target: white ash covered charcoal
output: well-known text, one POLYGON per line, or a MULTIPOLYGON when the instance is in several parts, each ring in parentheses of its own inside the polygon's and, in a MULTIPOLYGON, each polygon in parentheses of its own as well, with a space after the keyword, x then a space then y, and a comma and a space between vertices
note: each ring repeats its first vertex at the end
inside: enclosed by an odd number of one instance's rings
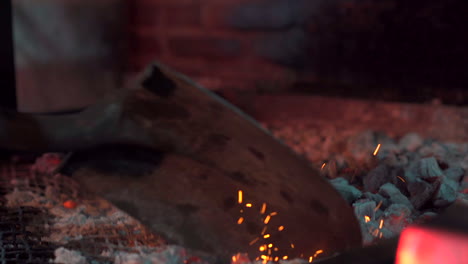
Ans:
POLYGON ((429 158, 424 158, 419 161, 417 165, 417 172, 418 174, 422 179, 429 180, 429 181, 439 179, 443 177, 443 173, 441 169, 438 164, 437 160, 433 157, 427 157, 429 158))
POLYGON ((339 177, 341 178, 336 178, 329 181, 348 203, 351 203, 356 200, 362 196, 362 192, 358 189, 355 187, 349 184, 349 183, 346 179, 339 177))
POLYGON ((79 252, 74 250, 69 250, 63 247, 61 247, 56 249, 54 253, 55 257, 55 258, 52 263, 57 263, 76 264, 87 264, 86 258, 79 252))
POLYGON ((454 202, 456 200, 457 196, 457 192, 459 185, 458 183, 450 179, 446 178, 444 178, 441 183, 434 200, 434 206, 437 207, 444 207, 448 206, 454 202))
POLYGON ((450 167, 443 171, 443 174, 449 179, 456 182, 461 182, 462 179, 465 174, 465 170, 460 166, 459 165, 455 165, 451 167, 450 167))
POLYGON ((386 229, 392 232, 396 235, 400 233, 403 229, 413 222, 411 208, 403 204, 391 204, 384 212, 383 217, 385 224, 386 229))
POLYGON ((429 183, 421 179, 416 179, 416 180, 408 182, 407 183, 407 188, 410 194, 410 200, 412 204, 416 209, 420 209, 423 207, 428 205, 432 200, 435 195, 435 193, 437 190, 438 185, 429 183))
POLYGON ((375 168, 373 169, 364 177, 363 181, 365 190, 375 193, 386 183, 392 183, 396 184, 398 180, 397 176, 402 174, 402 170, 399 168, 387 165, 388 164, 380 164, 375 168))
POLYGON ((393 204, 399 204, 404 205, 412 211, 413 207, 409 199, 404 195, 403 195, 397 187, 391 183, 387 183, 383 185, 382 185, 380 189, 379 190, 379 194, 388 199, 393 204))

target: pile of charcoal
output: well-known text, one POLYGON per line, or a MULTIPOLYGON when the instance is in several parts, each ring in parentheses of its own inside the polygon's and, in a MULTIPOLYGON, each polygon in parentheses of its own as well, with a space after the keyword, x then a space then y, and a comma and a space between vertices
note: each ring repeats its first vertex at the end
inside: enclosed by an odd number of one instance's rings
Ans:
MULTIPOLYGON (((329 158, 323 157, 322 164, 315 162, 316 166, 319 166, 323 174, 354 209, 356 215, 360 222, 365 245, 371 244, 380 239, 390 238, 399 234, 404 228, 413 223, 420 223, 428 220, 440 213, 457 200, 464 201, 468 198, 468 144, 443 143, 435 140, 421 138, 418 134, 410 133, 398 139, 391 138, 383 133, 367 131, 347 138, 341 141, 340 153, 333 154, 328 153, 329 158)), ((287 144, 292 142, 283 137, 287 144)))

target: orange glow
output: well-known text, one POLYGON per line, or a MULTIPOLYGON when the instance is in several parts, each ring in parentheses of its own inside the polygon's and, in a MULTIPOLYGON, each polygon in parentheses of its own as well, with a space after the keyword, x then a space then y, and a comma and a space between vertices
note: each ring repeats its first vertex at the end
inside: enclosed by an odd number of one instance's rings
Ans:
POLYGON ((258 237, 256 238, 249 243, 250 247, 251 246, 256 243, 259 239, 258 237))
POLYGON ((273 246, 274 245, 270 243, 269 245, 268 243, 268 248, 272 248, 273 246))
POLYGON ((267 234, 262 237, 266 239, 269 238, 270 238, 270 234, 267 234))
POLYGON ((232 261, 235 262, 237 261, 237 257, 236 256, 232 256, 232 261))
POLYGON ((241 204, 242 204, 243 200, 243 194, 242 190, 239 190, 238 193, 238 203, 241 204))
POLYGON ((320 254, 324 252, 324 251, 320 249, 321 250, 317 250, 314 255, 314 257, 315 257, 320 254))
POLYGON ((278 251, 279 250, 276 246, 274 249, 274 251, 278 251))
POLYGON ((321 170, 323 170, 326 165, 326 163, 323 163, 321 167, 321 170))
POLYGON ((373 153, 373 154, 375 157, 378 153, 380 149, 381 145, 382 144, 378 144, 376 148, 373 153))
POLYGON ((279 228, 278 226, 278 231, 283 231, 284 230, 284 226, 280 226, 279 228))
POLYGON ((265 217, 264 224, 268 224, 271 218, 271 217, 272 216, 268 215, 265 217))
POLYGON ((441 263, 452 264, 464 264, 468 263, 468 239, 466 236, 453 233, 415 227, 409 227, 403 231, 400 237, 395 264, 437 264, 441 263))
POLYGON ((365 222, 367 223, 371 221, 371 218, 370 217, 366 215, 365 217, 364 215, 365 222))
POLYGON ((267 204, 265 203, 263 203, 260 211, 261 214, 264 214, 266 211, 267 204))
POLYGON ((64 202, 63 205, 65 208, 70 209, 75 209, 77 207, 77 203, 72 200, 68 200, 64 202))
POLYGON ((400 176, 398 176, 396 177, 402 181, 402 182, 406 182, 405 179, 400 176))
POLYGON ((295 248, 295 245, 292 243, 290 244, 291 248, 295 248))
POLYGON ((275 261, 277 262, 279 259, 279 257, 275 257, 274 260, 275 261))
POLYGON ((252 207, 252 204, 251 203, 247 203, 246 206, 246 207, 250 207, 248 208, 252 207))
POLYGON ((312 262, 313 261, 313 257, 311 255, 309 258, 309 262, 312 262))
POLYGON ((286 260, 288 259, 288 256, 282 256, 284 257, 281 259, 286 260))
POLYGON ((264 251, 266 250, 266 247, 263 245, 259 247, 259 251, 263 252, 264 251))
POLYGON ((237 222, 238 225, 242 224, 244 220, 244 218, 242 217, 240 217, 237 222))
POLYGON ((384 220, 382 219, 380 220, 379 229, 382 229, 384 224, 384 220))
POLYGON ((265 226, 262 230, 261 235, 264 235, 267 229, 267 226, 265 226))
POLYGON ((263 256, 262 254, 261 259, 266 260, 268 259, 268 256, 264 255, 263 256))
POLYGON ((277 212, 274 212, 270 213, 270 216, 274 216, 278 214, 277 212))

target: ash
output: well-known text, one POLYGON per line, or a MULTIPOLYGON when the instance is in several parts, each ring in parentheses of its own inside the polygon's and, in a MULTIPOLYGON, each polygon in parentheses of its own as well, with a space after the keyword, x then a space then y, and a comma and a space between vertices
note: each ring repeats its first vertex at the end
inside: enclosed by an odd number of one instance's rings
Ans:
POLYGON ((347 131, 338 131, 333 127, 328 128, 308 127, 302 124, 287 126, 268 127, 276 136, 317 167, 349 204, 353 206, 355 214, 360 222, 364 245, 370 245, 381 239, 395 237, 407 226, 414 223, 423 223, 436 216, 453 203, 468 201, 468 143, 443 142, 422 137, 415 133, 398 136, 391 136, 381 132, 369 131, 354 133, 347 131))

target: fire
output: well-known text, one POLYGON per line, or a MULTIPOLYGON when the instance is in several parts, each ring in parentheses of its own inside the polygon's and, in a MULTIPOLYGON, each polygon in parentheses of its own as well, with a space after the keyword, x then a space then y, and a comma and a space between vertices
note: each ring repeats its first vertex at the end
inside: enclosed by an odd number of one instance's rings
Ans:
POLYGON ((382 144, 378 144, 376 148, 373 153, 373 154, 375 157, 378 153, 380 149, 381 145, 382 144))
POLYGON ((278 214, 277 212, 274 212, 270 213, 270 216, 274 216, 278 214))

